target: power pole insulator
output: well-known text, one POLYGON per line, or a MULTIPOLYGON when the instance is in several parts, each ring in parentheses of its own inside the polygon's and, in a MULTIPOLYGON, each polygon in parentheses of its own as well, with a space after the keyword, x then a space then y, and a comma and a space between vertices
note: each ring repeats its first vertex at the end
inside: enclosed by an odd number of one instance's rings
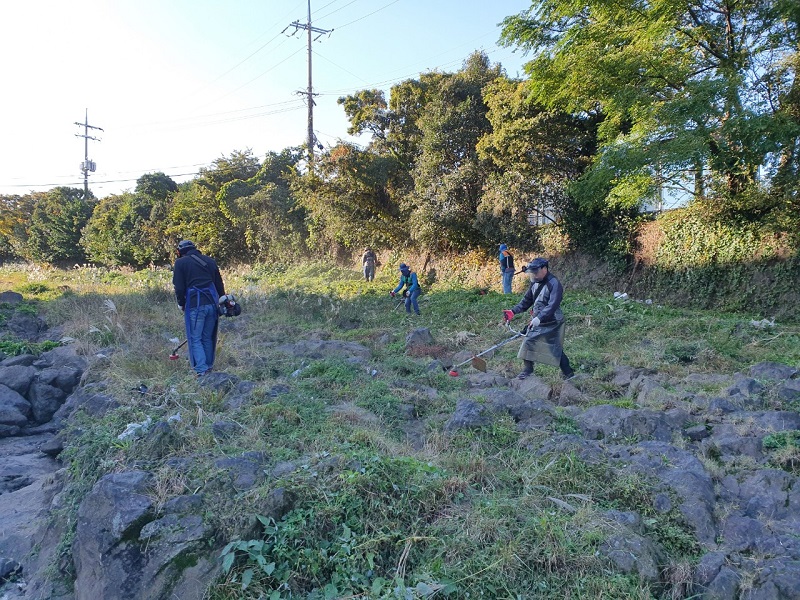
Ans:
POLYGON ((303 29, 307 32, 308 70, 308 80, 307 91, 303 93, 307 96, 308 113, 307 124, 307 142, 309 166, 314 162, 314 156, 315 138, 313 128, 313 117, 314 97, 312 81, 312 41, 314 41, 323 35, 330 34, 333 30, 327 30, 312 26, 311 17, 311 0, 308 0, 308 9, 307 22, 304 24, 297 21, 292 23, 287 27, 294 27, 294 34, 303 29), (312 34, 318 35, 312 40, 312 34))
POLYGON ((84 123, 77 122, 73 123, 84 128, 84 134, 74 134, 78 137, 83 137, 85 141, 85 153, 84 162, 82 162, 80 168, 84 176, 84 199, 88 198, 88 178, 89 172, 94 172, 96 169, 96 163, 88 158, 88 140, 101 141, 100 138, 94 137, 88 134, 89 129, 104 131, 99 127, 88 125, 88 107, 86 110, 84 123))

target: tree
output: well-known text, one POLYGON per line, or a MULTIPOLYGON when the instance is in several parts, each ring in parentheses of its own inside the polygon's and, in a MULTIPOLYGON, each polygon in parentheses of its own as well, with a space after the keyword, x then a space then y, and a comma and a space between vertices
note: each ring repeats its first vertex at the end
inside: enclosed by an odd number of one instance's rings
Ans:
POLYGON ((531 220, 541 223, 557 223, 573 206, 567 192, 569 183, 579 177, 589 164, 596 147, 596 120, 590 115, 572 115, 562 112, 546 110, 530 99, 527 83, 502 77, 484 86, 484 99, 489 109, 487 115, 492 129, 479 140, 477 147, 479 157, 492 163, 497 170, 490 174, 476 217, 484 230, 491 233, 494 239, 502 239, 521 247, 532 247, 536 241, 531 230, 531 220))
POLYGON ((708 0, 677 3, 667 0, 637 0, 568 2, 564 0, 543 0, 522 13, 504 20, 503 40, 533 53, 533 60, 526 65, 533 97, 544 106, 576 113, 599 113, 604 118, 599 128, 601 147, 592 167, 572 189, 578 202, 586 206, 598 202, 623 208, 636 206, 659 186, 681 187, 700 196, 713 192, 722 201, 744 194, 755 184, 759 169, 777 155, 784 162, 795 162, 800 126, 785 109, 796 86, 798 25, 797 4, 783 0, 708 0), (694 185, 687 189, 687 177, 695 177, 694 185))
POLYGON ((27 254, 27 229, 30 216, 37 198, 43 194, 39 193, 21 196, 15 195, 0 195, 0 258, 24 258, 27 254))
POLYGON ((223 187, 234 182, 238 186, 242 186, 259 171, 260 165, 249 149, 244 151, 235 151, 228 157, 222 157, 214 161, 212 168, 201 169, 199 177, 180 187, 173 199, 170 209, 169 222, 166 232, 175 241, 182 239, 192 239, 203 251, 207 252, 223 263, 246 259, 248 251, 241 224, 234 223, 230 214, 226 214, 218 196, 223 187))
POLYGON ((264 259, 270 257, 284 259, 287 252, 298 254, 304 252, 307 233, 304 208, 297 203, 290 187, 290 183, 296 174, 296 167, 302 156, 299 148, 288 148, 279 153, 268 152, 260 169, 254 176, 246 180, 234 180, 223 185, 217 195, 221 209, 232 225, 240 231, 246 246, 246 257, 264 259))
POLYGON ((393 154, 381 154, 372 149, 362 150, 354 145, 342 142, 320 157, 316 165, 315 173, 294 180, 293 189, 308 215, 310 244, 324 247, 332 243, 352 249, 359 246, 370 245, 380 247, 402 246, 408 243, 407 215, 402 209, 398 201, 397 186, 402 187, 407 171, 393 154))
POLYGON ((415 189, 411 199, 411 231, 417 241, 428 247, 462 249, 491 244, 485 233, 476 223, 475 218, 489 171, 489 164, 478 157, 477 144, 482 136, 490 131, 491 125, 487 117, 488 109, 482 97, 482 89, 501 75, 501 66, 492 66, 484 53, 474 53, 466 60, 462 69, 457 73, 441 78, 435 92, 427 90, 428 100, 416 123, 421 135, 419 146, 420 152, 413 171, 415 189))
POLYGON ((77 188, 57 187, 36 199, 27 231, 28 236, 26 257, 34 261, 47 263, 80 262, 85 258, 80 242, 82 230, 91 216, 95 201, 91 194, 85 199, 83 190, 77 188))

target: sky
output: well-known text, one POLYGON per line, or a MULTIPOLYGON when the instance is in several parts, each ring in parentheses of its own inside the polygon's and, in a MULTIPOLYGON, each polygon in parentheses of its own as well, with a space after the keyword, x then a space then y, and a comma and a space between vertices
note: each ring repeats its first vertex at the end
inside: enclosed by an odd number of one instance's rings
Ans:
MULTIPOLYGON (((84 121, 103 130, 89 129, 88 158, 96 163, 96 171, 89 176, 89 189, 99 198, 136 188, 136 179, 145 173, 163 172, 182 183, 220 157, 249 149, 261 160, 268 152, 304 144, 307 137, 307 110, 304 94, 308 85, 307 34, 289 25, 307 22, 308 0, 5 0, 0 3, 0 72, 3 133, 0 148, 0 194, 24 194, 60 186, 84 187, 80 165, 85 157, 84 121)), ((384 89, 388 101, 390 86, 429 71, 457 72, 471 52, 481 49, 511 77, 521 76, 526 57, 518 50, 497 46, 502 18, 528 9, 531 0, 311 0, 311 26, 331 31, 313 42, 314 131, 319 143, 328 148, 341 140, 367 142, 347 136, 347 119, 336 99, 363 89, 384 89)))

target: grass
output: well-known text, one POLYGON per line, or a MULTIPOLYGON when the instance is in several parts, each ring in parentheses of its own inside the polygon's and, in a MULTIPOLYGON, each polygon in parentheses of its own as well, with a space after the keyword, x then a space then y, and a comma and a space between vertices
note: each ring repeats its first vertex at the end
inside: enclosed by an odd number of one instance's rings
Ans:
MULTIPOLYGON (((500 323, 502 310, 519 299, 490 291, 485 295, 455 277, 429 286, 421 299, 422 317, 409 319, 387 294, 396 283, 393 273, 382 270, 373 284, 364 283, 357 271, 321 263, 277 268, 263 265, 224 273, 227 287, 242 302, 243 316, 222 322, 216 369, 255 383, 252 395, 236 409, 225 409, 225 395, 198 386, 184 359, 170 362, 166 357, 183 335, 183 323, 172 296, 169 271, 124 273, 88 268, 71 271, 3 268, 0 273, 4 285, 19 292, 85 354, 107 356, 93 364, 85 381, 101 381, 122 407, 99 418, 78 418, 63 457, 72 476, 58 518, 69 524, 59 552, 68 556, 75 511, 82 497, 104 473, 142 467, 156 474, 152 495, 158 506, 179 494, 203 492, 211 521, 225 546, 226 573, 208 594, 214 600, 240 598, 443 597, 648 599, 669 597, 700 552, 675 514, 654 512, 650 483, 640 476, 613 476, 607 465, 586 463, 573 454, 543 455, 535 450, 554 435, 580 433, 573 419, 559 412, 548 430, 520 433, 506 416, 483 430, 444 435, 441 427, 465 392, 465 381, 430 366, 431 356, 405 354, 405 335, 415 327, 429 327, 436 343, 430 352, 482 351, 509 336, 500 323), (648 534, 666 549, 672 581, 651 585, 635 577, 609 573, 597 549, 616 529, 604 513, 610 509, 639 511, 648 534), (261 451, 268 457, 265 473, 287 460, 297 468, 244 492, 233 492, 216 459, 261 451), (373 355, 365 364, 355 364, 340 355, 315 359, 292 356, 279 346, 305 339, 328 339, 363 343, 373 355), (165 448, 116 439, 127 423, 164 420, 177 413, 180 417, 165 448), (288 514, 276 523, 260 512, 265 497, 281 486, 297 499, 288 514), (426 440, 423 449, 412 449, 404 430, 409 413, 419 420, 426 440), (241 426, 223 440, 214 436, 211 425, 223 419, 241 426), (193 458, 180 472, 164 464, 165 458, 193 458)), ((748 327, 752 315, 688 311, 567 291, 563 307, 567 319, 566 350, 577 370, 591 376, 584 387, 588 404, 605 403, 635 407, 611 382, 616 366, 642 367, 681 377, 691 373, 733 373, 763 359, 797 365, 800 355, 796 323, 779 324, 769 332, 748 327)), ((488 360, 490 369, 508 374, 519 371, 515 344, 509 344, 488 360)), ((795 468, 797 440, 775 438, 776 462, 795 468)), ((557 369, 537 365, 537 373, 550 383, 561 385, 557 369)))

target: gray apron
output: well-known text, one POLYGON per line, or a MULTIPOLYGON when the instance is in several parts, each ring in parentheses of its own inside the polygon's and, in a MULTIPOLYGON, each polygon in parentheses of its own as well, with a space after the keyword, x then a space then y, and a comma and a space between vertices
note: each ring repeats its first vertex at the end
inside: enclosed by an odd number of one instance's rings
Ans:
POLYGON ((565 321, 555 322, 541 324, 537 327, 529 329, 524 340, 521 345, 517 356, 518 358, 536 363, 559 367, 563 351, 563 345, 565 330, 565 321))

